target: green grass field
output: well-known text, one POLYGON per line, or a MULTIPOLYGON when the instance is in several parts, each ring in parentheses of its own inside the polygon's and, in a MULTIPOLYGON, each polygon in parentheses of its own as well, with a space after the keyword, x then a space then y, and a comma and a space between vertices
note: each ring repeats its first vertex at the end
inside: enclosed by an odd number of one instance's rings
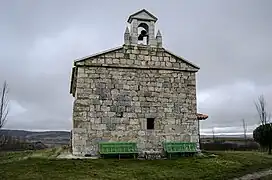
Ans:
POLYGON ((109 179, 120 180, 127 179, 131 180, 136 179, 163 179, 192 180, 220 180, 229 179, 235 177, 239 177, 245 174, 250 173, 271 167, 272 165, 272 157, 262 153, 254 152, 216 152, 217 157, 186 157, 173 160, 153 160, 153 161, 125 159, 104 159, 90 160, 86 159, 82 160, 73 160, 55 159, 54 154, 58 152, 55 149, 53 152, 48 150, 35 153, 31 152, 9 153, 0 157, 0 180, 57 180, 61 179, 66 180, 94 180, 101 179, 105 180, 109 179))
POLYGON ((272 180, 272 175, 268 175, 270 176, 266 176, 259 179, 260 180, 272 180))

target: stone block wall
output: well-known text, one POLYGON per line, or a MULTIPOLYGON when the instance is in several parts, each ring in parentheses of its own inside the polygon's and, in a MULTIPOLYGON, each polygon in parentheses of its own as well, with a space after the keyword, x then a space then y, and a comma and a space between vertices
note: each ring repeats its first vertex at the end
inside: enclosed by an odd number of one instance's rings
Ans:
POLYGON ((162 141, 185 141, 198 142, 198 124, 196 118, 196 93, 195 68, 182 61, 161 49, 154 48, 126 47, 76 63, 77 71, 76 80, 75 84, 76 88, 73 115, 73 130, 72 146, 74 155, 83 155, 88 154, 97 155, 98 151, 97 143, 100 141, 128 141, 137 142, 139 150, 162 150, 162 141), (154 130, 147 130, 147 118, 154 118, 154 130))

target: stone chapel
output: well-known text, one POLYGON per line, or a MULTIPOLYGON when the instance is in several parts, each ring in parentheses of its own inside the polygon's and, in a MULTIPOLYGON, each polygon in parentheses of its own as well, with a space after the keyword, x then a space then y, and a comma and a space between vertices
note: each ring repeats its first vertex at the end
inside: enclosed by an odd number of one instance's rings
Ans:
POLYGON ((158 19, 147 10, 143 9, 129 16, 127 21, 130 26, 125 29, 124 36, 124 45, 75 60, 72 72, 70 91, 74 98, 73 111, 72 148, 73 154, 83 156, 88 154, 94 156, 98 155, 98 142, 105 141, 114 141, 137 142, 137 147, 139 151, 152 150, 161 150, 163 141, 174 141, 195 142, 199 145, 199 120, 208 118, 207 115, 197 113, 196 89, 196 77, 199 67, 183 58, 171 52, 163 47, 163 40, 161 32, 156 30, 156 23, 158 19))

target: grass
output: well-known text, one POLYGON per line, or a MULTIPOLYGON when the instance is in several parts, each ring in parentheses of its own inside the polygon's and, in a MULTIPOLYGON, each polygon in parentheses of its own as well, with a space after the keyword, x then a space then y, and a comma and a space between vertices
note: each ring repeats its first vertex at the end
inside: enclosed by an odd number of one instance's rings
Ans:
POLYGON ((0 152, 0 167, 2 163, 3 164, 6 164, 4 163, 12 162, 25 159, 27 157, 34 152, 30 151, 22 151, 24 152, 16 151, 18 152, 14 151, 16 152, 0 152))
POLYGON ((272 175, 270 175, 266 176, 258 179, 261 180, 271 180, 272 179, 272 175))
POLYGON ((101 179, 105 180, 110 179, 114 180, 127 179, 131 180, 138 179, 151 179, 191 180, 221 180, 228 179, 268 168, 272 166, 272 157, 262 153, 254 152, 215 152, 219 156, 206 158, 194 157, 181 158, 173 160, 155 160, 151 161, 127 159, 104 159, 90 160, 86 159, 82 160, 69 160, 50 158, 44 158, 47 157, 55 157, 55 154, 59 154, 57 150, 34 152, 14 153, 8 154, 4 157, 0 158, 0 179, 7 180, 53 180, 57 179, 74 180, 80 179, 85 180, 96 180, 101 179), (27 156, 28 158, 22 159, 23 156, 27 156), (43 154, 40 156, 34 155, 36 154, 43 154), (21 159, 20 161, 16 160, 17 158, 21 159))

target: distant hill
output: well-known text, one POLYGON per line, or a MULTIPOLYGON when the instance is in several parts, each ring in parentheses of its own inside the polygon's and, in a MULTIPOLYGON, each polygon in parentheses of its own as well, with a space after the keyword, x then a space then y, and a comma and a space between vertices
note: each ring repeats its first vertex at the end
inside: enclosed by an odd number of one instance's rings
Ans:
MULTIPOLYGON (((16 130, 10 130, 2 129, 1 132, 2 133, 6 136, 16 137, 16 139, 20 139, 24 141, 33 142, 41 142, 46 145, 50 147, 53 146, 57 146, 66 145, 70 144, 70 139, 71 135, 69 131, 42 131, 38 132, 34 131, 16 130)), ((244 141, 244 137, 243 134, 237 134, 233 135, 217 135, 215 136, 217 140, 229 141, 233 142, 233 141, 237 142, 238 141, 244 141)), ((201 135, 201 141, 203 142, 207 142, 212 141, 213 137, 212 135, 201 135)), ((248 135, 248 140, 253 140, 252 135, 248 135)))
POLYGON ((12 137, 26 141, 33 142, 43 142, 41 143, 48 145, 46 146, 51 146, 68 145, 70 142, 70 132, 68 131, 49 131, 37 132, 33 131, 17 130, 12 130, 2 129, 0 134, 4 134, 6 136, 12 137))
MULTIPOLYGON (((220 134, 222 135, 215 135, 215 137, 226 138, 236 138, 241 139, 239 138, 244 138, 244 134, 226 134, 228 135, 224 134, 220 134)), ((212 135, 201 135, 201 138, 211 138, 214 136, 212 135)), ((253 135, 251 134, 247 134, 247 138, 252 139, 253 137, 253 135)))

